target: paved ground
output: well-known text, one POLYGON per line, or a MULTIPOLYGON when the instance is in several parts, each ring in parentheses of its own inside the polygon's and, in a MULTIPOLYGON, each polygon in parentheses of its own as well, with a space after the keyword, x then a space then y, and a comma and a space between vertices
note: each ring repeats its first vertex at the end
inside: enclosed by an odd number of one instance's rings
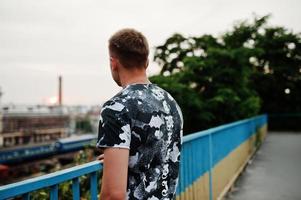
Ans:
POLYGON ((237 181, 233 191, 228 195, 227 200, 301 200, 301 133, 284 133, 270 132, 262 146, 244 172, 237 181))

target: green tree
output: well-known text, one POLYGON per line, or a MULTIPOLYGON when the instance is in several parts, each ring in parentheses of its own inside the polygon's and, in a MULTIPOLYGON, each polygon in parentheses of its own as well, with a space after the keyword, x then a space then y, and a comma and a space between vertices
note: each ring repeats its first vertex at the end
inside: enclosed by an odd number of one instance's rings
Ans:
POLYGON ((255 17, 252 23, 246 21, 242 22, 235 26, 233 31, 226 33, 224 39, 226 45, 232 48, 236 48, 243 46, 255 50, 249 60, 252 66, 253 70, 251 78, 252 87, 255 89, 263 101, 261 112, 274 113, 280 113, 287 112, 291 113, 296 112, 301 112, 301 97, 300 93, 301 89, 301 33, 295 33, 283 27, 277 26, 272 27, 268 25, 269 15, 260 18, 255 17))
POLYGON ((84 119, 80 119, 76 121, 76 130, 79 131, 86 133, 91 133, 92 131, 92 127, 91 123, 88 118, 82 118, 84 119))
POLYGON ((184 115, 184 133, 189 133, 250 116, 257 114, 260 106, 260 101, 256 94, 249 86, 249 78, 251 74, 250 65, 247 57, 252 54, 251 50, 243 47, 235 48, 230 48, 223 43, 222 38, 217 38, 210 35, 204 35, 200 37, 193 37, 185 38, 179 34, 176 34, 167 40, 164 45, 157 47, 155 55, 155 59, 162 67, 161 74, 150 79, 154 82, 157 83, 167 90, 175 97, 183 111, 184 115))
POLYGON ((300 65, 300 34, 294 34, 281 27, 269 27, 267 23, 269 15, 261 17, 256 17, 250 22, 246 20, 236 24, 231 31, 226 32, 218 37, 210 35, 204 35, 197 37, 186 37, 177 33, 168 38, 164 44, 156 48, 154 59, 162 68, 160 74, 152 77, 151 80, 164 88, 174 96, 182 108, 184 115, 184 133, 189 133, 221 124, 253 116, 261 112, 292 112, 294 107, 300 110, 300 105, 296 103, 300 101, 300 65), (290 108, 285 104, 290 104, 290 108))

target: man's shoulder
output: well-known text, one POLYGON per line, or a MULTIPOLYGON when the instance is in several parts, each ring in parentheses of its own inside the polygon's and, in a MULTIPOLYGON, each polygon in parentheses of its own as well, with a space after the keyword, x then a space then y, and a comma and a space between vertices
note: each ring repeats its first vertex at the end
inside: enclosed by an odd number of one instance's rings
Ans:
POLYGON ((174 104, 178 105, 176 101, 170 93, 156 84, 142 85, 144 84, 134 84, 136 85, 131 85, 125 88, 119 92, 111 98, 104 103, 102 107, 102 110, 108 108, 112 109, 116 111, 120 111, 124 109, 132 108, 138 105, 138 106, 143 104, 143 106, 146 106, 146 104, 152 104, 153 101, 156 105, 159 102, 170 104, 174 104))
POLYGON ((108 100, 103 104, 101 109, 101 113, 108 112, 113 112, 115 113, 127 111, 127 109, 125 103, 119 98, 115 96, 113 97, 108 100))

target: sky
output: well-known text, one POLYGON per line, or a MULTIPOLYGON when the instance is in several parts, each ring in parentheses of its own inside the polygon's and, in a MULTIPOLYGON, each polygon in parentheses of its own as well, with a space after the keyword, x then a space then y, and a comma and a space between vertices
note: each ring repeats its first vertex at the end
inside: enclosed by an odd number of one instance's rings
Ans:
POLYGON ((273 14, 269 24, 283 26, 295 32, 301 32, 301 0, 254 0, 250 1, 236 0, 156 0, 149 1, 137 0, 32 0, 0 0, 0 85, 3 95, 0 101, 1 104, 46 104, 58 94, 58 76, 63 75, 63 103, 67 105, 98 105, 115 95, 120 89, 111 78, 107 48, 107 41, 112 34, 122 28, 134 28, 142 32, 148 39, 151 50, 148 74, 152 75, 158 73, 161 68, 153 61, 153 53, 156 46, 163 44, 168 37, 177 32, 187 36, 199 36, 206 33, 218 35, 230 29, 237 20, 251 19, 253 12, 260 16, 268 14, 273 14))

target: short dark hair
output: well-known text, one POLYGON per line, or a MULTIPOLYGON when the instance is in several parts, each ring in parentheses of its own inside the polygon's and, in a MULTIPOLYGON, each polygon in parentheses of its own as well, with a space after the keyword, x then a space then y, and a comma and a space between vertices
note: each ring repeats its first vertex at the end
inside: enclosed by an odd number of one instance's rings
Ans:
POLYGON ((109 49, 112 54, 117 57, 122 65, 127 68, 140 67, 145 66, 147 63, 149 52, 149 46, 146 38, 142 33, 137 31, 134 29, 127 28, 125 29, 119 30, 119 31, 112 35, 110 39, 109 40, 109 49))

